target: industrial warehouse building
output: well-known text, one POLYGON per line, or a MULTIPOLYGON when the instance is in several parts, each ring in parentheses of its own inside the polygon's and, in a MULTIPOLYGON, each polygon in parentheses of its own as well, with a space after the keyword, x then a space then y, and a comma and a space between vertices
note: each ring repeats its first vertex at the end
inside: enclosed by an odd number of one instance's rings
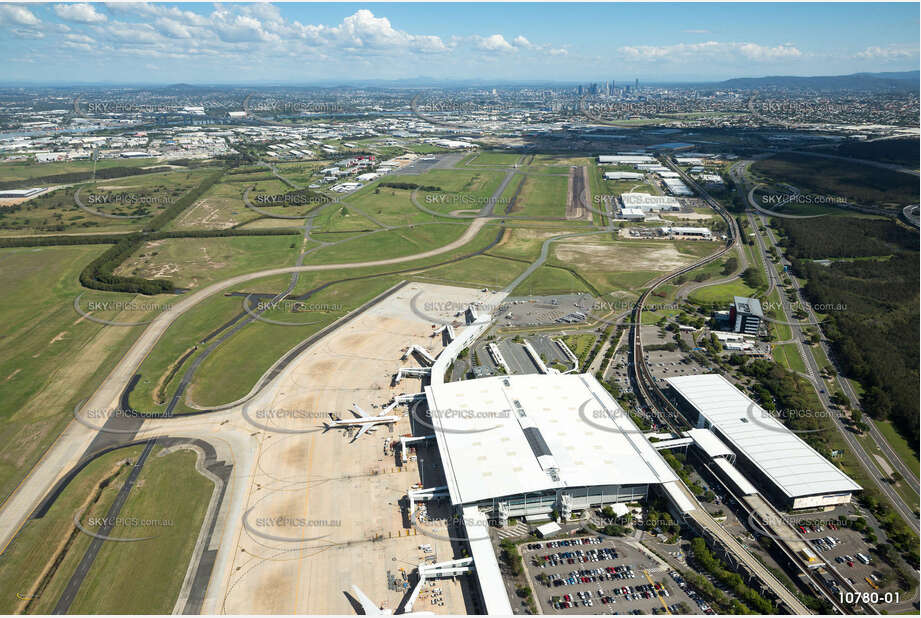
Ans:
POLYGON ((651 195, 643 193, 634 193, 624 193, 620 195, 621 204, 623 209, 639 209, 644 212, 659 211, 680 211, 680 202, 674 197, 669 196, 651 195))
POLYGON ((630 165, 653 164, 658 164, 658 162, 653 156, 641 154, 619 154, 617 155, 602 155, 598 156, 598 163, 604 165, 630 165))
POLYGON ((674 472, 607 391, 591 374, 568 374, 499 376, 426 386, 425 390, 451 503, 464 509, 474 506, 501 526, 510 518, 556 512, 565 517, 586 508, 645 499, 650 486, 677 481, 674 472))
POLYGON ((830 506, 849 503, 853 492, 861 490, 861 487, 768 412, 759 406, 720 374, 705 374, 666 378, 677 396, 679 406, 691 420, 696 420, 697 427, 709 429, 736 454, 736 466, 775 504, 783 508, 798 509, 830 506))
POLYGON ((637 172, 614 171, 610 172, 605 172, 604 175, 605 180, 641 180, 644 178, 644 174, 637 172))

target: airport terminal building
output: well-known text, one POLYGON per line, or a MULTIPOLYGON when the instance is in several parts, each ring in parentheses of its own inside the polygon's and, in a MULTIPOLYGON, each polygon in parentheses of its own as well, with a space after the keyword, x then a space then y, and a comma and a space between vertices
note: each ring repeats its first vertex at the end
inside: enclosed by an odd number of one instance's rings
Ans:
POLYGON ((476 507, 492 522, 503 526, 509 518, 556 512, 567 518, 575 511, 609 504, 638 501, 646 497, 650 486, 676 481, 673 471, 620 406, 591 374, 575 374, 499 376, 426 386, 425 392, 451 502, 458 508, 476 507))
POLYGON ((772 415, 754 402, 720 374, 703 374, 667 378, 685 415, 700 428, 709 429, 736 454, 735 465, 778 507, 790 509, 818 508, 849 503, 854 492, 860 491, 861 487, 772 415))

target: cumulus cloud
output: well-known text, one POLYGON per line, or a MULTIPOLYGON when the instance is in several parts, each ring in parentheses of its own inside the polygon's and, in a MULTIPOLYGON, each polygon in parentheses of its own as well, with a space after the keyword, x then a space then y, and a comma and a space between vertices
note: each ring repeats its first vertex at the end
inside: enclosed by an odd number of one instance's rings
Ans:
POLYGON ((0 4, 0 24, 7 25, 30 26, 38 26, 40 21, 29 9, 22 5, 0 4))
POLYGON ((18 5, 0 5, 0 23, 10 23, 15 37, 38 39, 46 35, 56 35, 61 43, 73 48, 87 43, 77 38, 65 38, 64 33, 72 31, 95 39, 93 52, 116 56, 190 60, 211 58, 248 64, 253 67, 270 59, 335 59, 357 65, 377 66, 378 58, 417 58, 434 54, 479 52, 476 59, 483 61, 508 53, 566 55, 566 50, 535 42, 520 34, 507 40, 503 34, 456 36, 444 37, 424 32, 416 33, 401 29, 387 18, 366 9, 356 10, 337 23, 304 23, 283 15, 277 6, 268 3, 195 5, 195 10, 187 10, 188 5, 168 5, 153 3, 112 3, 104 5, 78 4, 56 4, 43 9, 56 14, 61 21, 40 23, 41 11, 18 5))
POLYGON ((54 12, 63 20, 77 23, 92 24, 107 22, 107 17, 97 11, 93 5, 83 3, 79 4, 58 4, 54 5, 54 12))
POLYGON ((513 39, 513 44, 517 47, 527 49, 531 49, 535 47, 526 37, 519 35, 513 39))
POLYGON ((494 34, 487 37, 475 37, 475 47, 480 50, 493 52, 497 51, 502 52, 508 52, 516 50, 501 34, 494 34))

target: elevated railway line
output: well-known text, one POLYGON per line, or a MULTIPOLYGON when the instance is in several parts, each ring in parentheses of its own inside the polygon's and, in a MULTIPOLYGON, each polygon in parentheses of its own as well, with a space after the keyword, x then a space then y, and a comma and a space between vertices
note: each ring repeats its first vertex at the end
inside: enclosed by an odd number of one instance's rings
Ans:
MULTIPOLYGON (((736 221, 721 204, 704 191, 697 183, 664 156, 663 163, 679 173, 684 181, 727 222, 727 239, 723 247, 705 258, 656 279, 637 300, 632 312, 632 346, 632 376, 638 400, 675 435, 688 424, 682 414, 659 387, 647 366, 642 337, 642 312, 649 297, 659 286, 695 269, 719 259, 737 248, 741 235, 736 221)), ((689 518, 709 541, 719 545, 733 565, 756 577, 789 612, 800 615, 807 615, 811 613, 807 607, 716 521, 700 505, 685 485, 680 483, 680 490, 685 494, 686 502, 694 506, 688 513, 689 518)))

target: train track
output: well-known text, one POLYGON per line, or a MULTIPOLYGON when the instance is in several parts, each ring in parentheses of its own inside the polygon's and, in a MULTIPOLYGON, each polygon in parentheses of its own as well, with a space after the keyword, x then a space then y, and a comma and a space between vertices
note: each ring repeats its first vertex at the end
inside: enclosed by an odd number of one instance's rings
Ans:
MULTIPOLYGON (((638 299, 632 311, 632 331, 633 379, 639 402, 645 402, 649 413, 653 415, 675 435, 679 435, 679 427, 689 426, 682 414, 658 386, 647 365, 643 347, 641 328, 643 307, 657 287, 695 269, 719 259, 737 247, 741 236, 737 222, 722 205, 701 189, 697 183, 670 162, 667 157, 663 157, 665 165, 678 172, 686 183, 700 195, 708 205, 726 221, 728 232, 725 247, 694 263, 656 279, 638 299)), ((692 518, 714 538, 718 540, 759 578, 792 613, 801 615, 811 613, 802 603, 752 556, 748 553, 701 507, 692 513, 692 518)))
POLYGON ((634 306, 632 314, 632 345, 634 382, 641 395, 641 399, 649 404, 649 412, 656 415, 673 433, 677 433, 676 425, 684 424, 681 414, 656 384, 655 380, 649 370, 643 348, 641 328, 642 311, 647 300, 657 287, 695 269, 719 259, 736 247, 741 235, 736 221, 719 203, 703 190, 689 177, 664 157, 664 163, 684 176, 683 180, 703 198, 705 202, 726 221, 728 228, 727 241, 723 248, 708 256, 692 264, 658 278, 645 291, 634 306))

